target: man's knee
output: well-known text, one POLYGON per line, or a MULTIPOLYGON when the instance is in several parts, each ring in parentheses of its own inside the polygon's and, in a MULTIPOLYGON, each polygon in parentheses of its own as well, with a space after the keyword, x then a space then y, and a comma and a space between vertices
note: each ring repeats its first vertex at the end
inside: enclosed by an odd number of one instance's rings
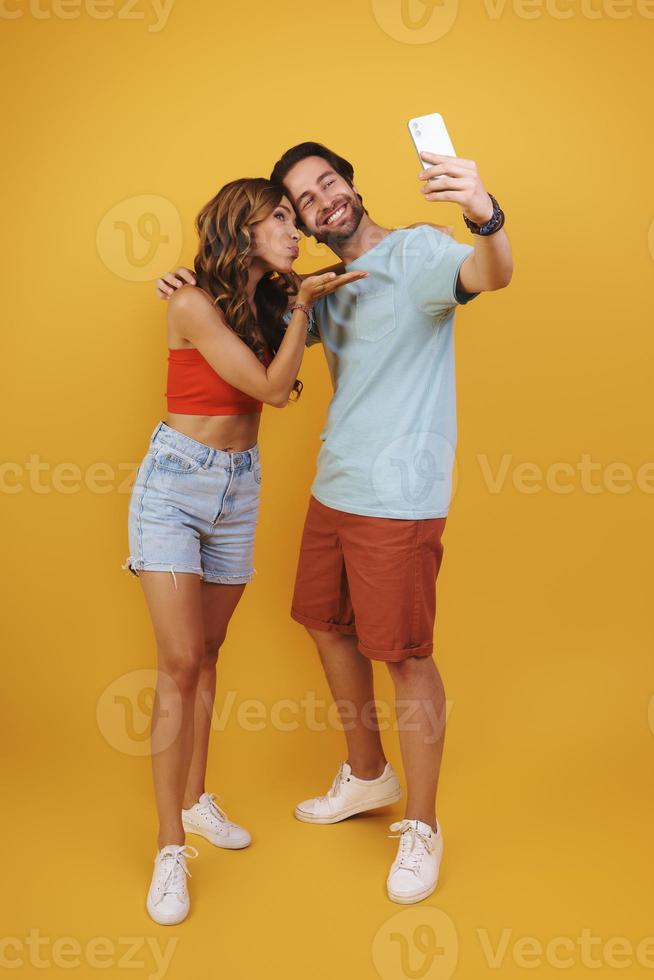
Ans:
POLYGON ((399 661, 387 661, 387 666, 391 677, 395 680, 401 680, 405 681, 415 677, 423 676, 431 673, 436 670, 435 664, 431 655, 427 656, 417 656, 411 655, 399 661))
POLYGON ((335 630, 325 629, 318 629, 308 626, 304 626, 308 633, 320 651, 342 647, 345 645, 356 646, 357 640, 356 635, 350 634, 335 630))

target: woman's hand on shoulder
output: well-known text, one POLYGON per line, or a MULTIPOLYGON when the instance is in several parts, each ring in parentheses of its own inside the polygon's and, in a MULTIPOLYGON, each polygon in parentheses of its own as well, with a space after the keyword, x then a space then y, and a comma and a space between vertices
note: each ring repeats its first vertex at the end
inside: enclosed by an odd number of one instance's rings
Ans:
POLYGON ((180 267, 174 272, 168 272, 156 281, 156 294, 158 298, 166 300, 171 296, 186 283, 192 286, 196 286, 196 279, 192 270, 184 267, 180 267))

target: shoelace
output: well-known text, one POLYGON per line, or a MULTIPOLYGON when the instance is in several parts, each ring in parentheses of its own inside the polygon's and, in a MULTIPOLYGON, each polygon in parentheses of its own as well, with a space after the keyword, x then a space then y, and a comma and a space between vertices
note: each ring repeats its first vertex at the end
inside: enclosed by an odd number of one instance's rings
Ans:
POLYGON ((200 810, 219 822, 227 824, 230 823, 225 812, 220 808, 216 802, 216 794, 208 794, 208 799, 200 806, 200 810))
POLYGON ((162 857, 159 867, 159 876, 166 871, 166 876, 160 887, 160 892, 155 900, 155 904, 159 904, 167 894, 175 894, 179 897, 183 898, 184 875, 192 877, 182 858, 197 857, 199 852, 190 845, 180 845, 174 853, 169 851, 162 857))
POLYGON ((344 763, 341 763, 338 771, 327 794, 318 798, 319 801, 324 802, 331 801, 339 793, 341 786, 348 780, 344 773, 344 763))
POLYGON ((389 838, 400 838, 400 852, 397 870, 402 869, 409 870, 417 874, 419 872, 421 863, 426 853, 431 853, 433 845, 428 836, 419 831, 411 821, 403 820, 390 825, 390 830, 400 832, 396 834, 389 834, 389 838))

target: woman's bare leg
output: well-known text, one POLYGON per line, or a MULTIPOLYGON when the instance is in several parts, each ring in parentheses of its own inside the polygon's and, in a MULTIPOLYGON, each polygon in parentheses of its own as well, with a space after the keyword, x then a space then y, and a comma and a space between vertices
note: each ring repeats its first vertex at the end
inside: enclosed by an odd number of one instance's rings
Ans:
POLYGON ((151 748, 154 789, 159 820, 158 848, 171 844, 185 844, 181 815, 183 797, 193 750, 196 691, 205 652, 205 638, 203 614, 202 581, 198 574, 175 572, 175 582, 170 572, 142 571, 139 577, 152 619, 157 644, 158 660, 158 678, 152 720, 151 748))
POLYGON ((225 639, 229 622, 244 591, 246 584, 232 585, 202 582, 203 617, 205 637, 205 652, 201 665, 196 692, 194 723, 194 738, 192 755, 184 793, 183 806, 190 809, 205 791, 205 781, 210 733, 216 686, 216 669, 219 651, 225 639))

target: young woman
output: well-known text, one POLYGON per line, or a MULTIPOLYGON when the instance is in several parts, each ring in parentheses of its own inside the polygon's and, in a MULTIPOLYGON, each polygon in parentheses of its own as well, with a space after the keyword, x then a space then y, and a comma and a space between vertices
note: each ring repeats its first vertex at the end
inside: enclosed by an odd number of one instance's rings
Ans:
POLYGON ((199 245, 194 267, 198 288, 183 285, 168 302, 168 420, 157 423, 135 481, 129 507, 130 556, 123 566, 139 577, 153 624, 158 650, 158 676, 151 735, 153 776, 160 831, 146 908, 159 924, 178 924, 189 914, 186 858, 197 856, 197 849, 185 846, 185 831, 201 835, 218 847, 241 848, 250 844, 250 833, 229 820, 205 788, 209 733, 215 692, 217 658, 232 614, 252 574, 253 541, 258 512, 261 471, 257 438, 263 402, 281 408, 302 390, 296 375, 304 352, 312 303, 319 297, 366 275, 360 272, 338 275, 333 270, 301 280, 291 273, 300 235, 292 206, 281 189, 263 179, 241 179, 224 186, 197 216, 199 245))

